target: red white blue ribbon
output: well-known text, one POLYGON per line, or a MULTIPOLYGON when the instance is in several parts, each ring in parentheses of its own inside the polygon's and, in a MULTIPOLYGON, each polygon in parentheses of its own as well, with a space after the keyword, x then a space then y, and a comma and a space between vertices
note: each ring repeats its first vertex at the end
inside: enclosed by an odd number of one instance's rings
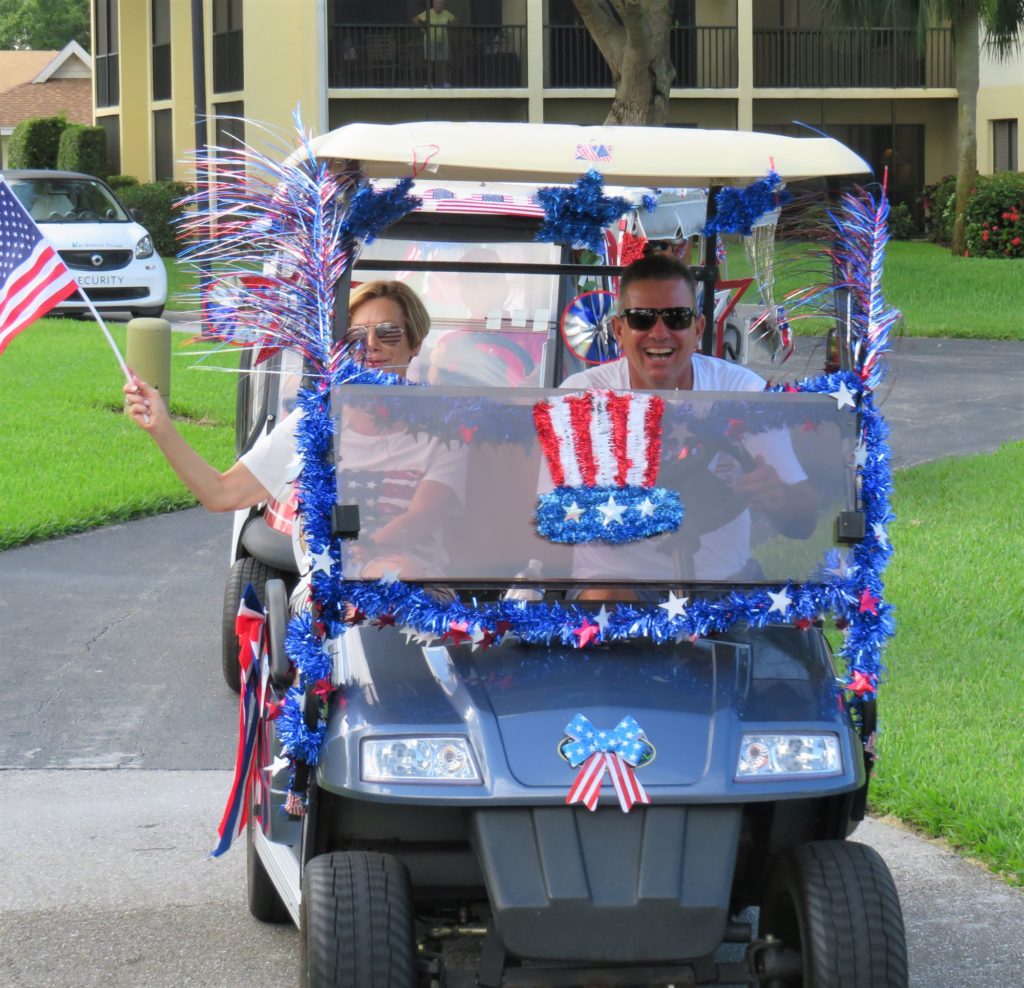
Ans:
POLYGON ((623 813, 628 813, 636 803, 650 804, 650 797, 632 770, 649 760, 653 753, 653 748, 635 719, 630 716, 623 718, 614 730, 599 730, 582 714, 577 714, 566 728, 566 733, 573 743, 563 746, 562 751, 572 766, 580 769, 566 798, 567 805, 581 803, 592 811, 596 810, 600 792, 606 776, 610 778, 623 813))

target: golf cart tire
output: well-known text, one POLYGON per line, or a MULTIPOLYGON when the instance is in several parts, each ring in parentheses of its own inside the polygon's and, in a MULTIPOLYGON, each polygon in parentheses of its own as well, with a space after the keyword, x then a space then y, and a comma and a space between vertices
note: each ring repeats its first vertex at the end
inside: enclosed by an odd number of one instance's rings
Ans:
POLYGON ((253 837, 253 830, 256 825, 251 807, 247 825, 247 903, 250 914, 259 921, 272 924, 287 924, 291 918, 286 906, 280 897, 256 849, 253 837))
POLYGON ((324 854, 309 861, 304 870, 300 917, 301 967, 300 985, 308 988, 414 988, 416 981, 416 955, 409 875, 404 864, 393 856, 370 852, 355 851, 324 854))
POLYGON ((252 557, 242 557, 232 565, 225 587, 222 616, 222 670, 226 684, 236 693, 240 692, 239 657, 239 645, 235 630, 235 623, 241 599, 247 585, 251 582, 260 600, 265 604, 266 581, 285 575, 252 557))
POLYGON ((799 985, 817 988, 906 988, 909 982, 904 924, 898 895, 887 865, 873 848, 856 842, 820 841, 802 844, 779 855, 770 868, 762 898, 759 928, 761 942, 771 935, 785 947, 799 952, 802 978, 767 977, 757 983, 764 986, 799 985))

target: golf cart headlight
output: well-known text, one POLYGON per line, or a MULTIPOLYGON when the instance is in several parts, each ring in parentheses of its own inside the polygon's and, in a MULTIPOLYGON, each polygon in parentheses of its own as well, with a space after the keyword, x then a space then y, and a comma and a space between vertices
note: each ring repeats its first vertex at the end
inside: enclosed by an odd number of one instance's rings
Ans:
POLYGON ((370 782, 480 783, 480 778, 468 740, 461 737, 414 737, 363 738, 361 749, 361 779, 370 782))
POLYGON ((137 259, 147 258, 153 255, 154 251, 153 242, 151 236, 147 234, 137 242, 134 252, 137 259))
POLYGON ((743 734, 736 773, 736 779, 771 778, 816 775, 833 775, 842 772, 842 763, 837 736, 832 734, 743 734))

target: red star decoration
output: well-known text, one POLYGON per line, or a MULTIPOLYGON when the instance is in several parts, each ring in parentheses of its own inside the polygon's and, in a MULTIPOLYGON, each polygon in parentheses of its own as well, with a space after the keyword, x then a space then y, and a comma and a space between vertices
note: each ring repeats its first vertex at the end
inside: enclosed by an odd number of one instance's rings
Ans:
POLYGON ((272 721, 279 717, 286 702, 286 699, 279 701, 268 701, 266 704, 267 711, 266 716, 266 721, 272 721))
POLYGON ((468 622, 453 622, 450 623, 449 629, 442 637, 442 641, 451 639, 453 644, 458 645, 470 640, 471 636, 468 632, 469 627, 468 622))
POLYGON ((819 423, 808 419, 803 422, 801 426, 801 432, 807 433, 810 432, 818 432, 819 428, 819 423))
POLYGON ((460 426, 459 432, 463 440, 467 445, 472 443, 474 437, 478 427, 476 426, 460 426))
POLYGON ((476 643, 481 649, 485 650, 495 643, 498 637, 497 633, 491 631, 491 630, 481 627, 481 637, 476 643))
POLYGON ((578 647, 582 649, 598 638, 600 627, 596 624, 592 623, 586 618, 583 624, 580 628, 575 629, 573 633, 579 640, 578 647))
POLYGON ((388 613, 380 616, 374 623, 378 630, 388 626, 395 627, 395 618, 393 614, 388 613))
POLYGON ((744 422, 742 419, 730 418, 725 431, 725 435, 734 438, 741 438, 744 433, 744 422))
POLYGON ((871 592, 869 588, 864 588, 861 592, 859 600, 859 613, 870 613, 876 615, 878 614, 877 606, 879 602, 879 598, 875 597, 871 592))
POLYGON ((861 698, 868 694, 874 694, 875 690, 875 681, 873 676, 870 676, 860 671, 855 671, 850 678, 845 688, 850 692, 861 698))
POLYGON ((333 686, 329 679, 320 679, 313 685, 312 693, 324 700, 328 698, 333 690, 333 686))
POLYGON ((345 623, 352 625, 360 624, 365 620, 367 615, 358 608, 355 608, 352 612, 350 616, 346 616, 345 623))
POLYGON ((799 389, 791 384, 788 383, 784 385, 783 390, 784 393, 798 393, 799 389))
POLYGON ((803 617, 799 619, 795 622, 795 626, 801 630, 805 630, 809 628, 813 623, 811 619, 803 617))
POLYGON ((503 636, 511 630, 512 626, 511 622, 503 620, 499 620, 496 625, 496 633, 499 637, 503 636))

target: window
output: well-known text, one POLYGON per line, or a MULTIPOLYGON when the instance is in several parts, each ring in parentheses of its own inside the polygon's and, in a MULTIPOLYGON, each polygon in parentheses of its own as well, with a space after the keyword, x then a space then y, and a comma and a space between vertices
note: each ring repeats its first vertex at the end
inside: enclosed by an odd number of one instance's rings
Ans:
POLYGON ((172 109, 162 109, 153 111, 154 169, 154 180, 174 179, 174 155, 172 125, 172 109))
POLYGON ((171 82, 171 45, 170 0, 151 0, 152 92, 153 101, 170 99, 172 95, 171 82))
POLYGON ((239 91, 244 88, 243 40, 242 23, 242 0, 213 0, 213 63, 214 69, 213 92, 218 93, 239 91))
POLYGON ((107 107, 119 105, 119 69, 118 0, 95 0, 94 15, 95 22, 94 57, 94 69, 97 107, 107 107))
POLYGON ((993 147, 993 171, 1018 171, 1018 119, 1001 119, 992 121, 993 147))
POLYGON ((120 118, 118 114, 109 115, 96 117, 96 125, 101 127, 105 130, 107 159, 111 174, 120 174, 121 170, 120 129, 120 118))
POLYGON ((243 147, 245 138, 244 113, 244 104, 241 100, 217 104, 214 108, 215 116, 215 131, 214 142, 216 146, 230 150, 234 150, 243 147))

